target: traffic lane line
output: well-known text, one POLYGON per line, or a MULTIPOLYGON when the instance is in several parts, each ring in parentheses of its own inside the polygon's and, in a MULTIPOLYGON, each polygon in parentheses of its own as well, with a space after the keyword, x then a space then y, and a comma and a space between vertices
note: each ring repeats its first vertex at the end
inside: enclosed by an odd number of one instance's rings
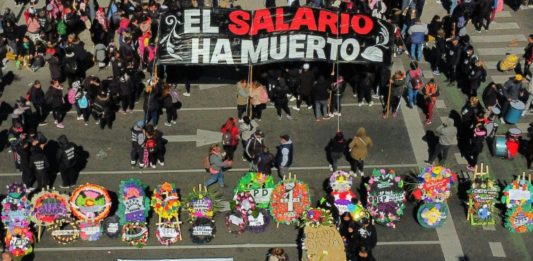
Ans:
POLYGON ((489 242, 489 246, 491 250, 493 256, 496 257, 501 257, 505 258, 506 256, 505 252, 503 248, 503 246, 501 242, 489 242))
MULTIPOLYGON (((236 244, 214 245, 182 245, 160 246, 144 246, 142 250, 156 250, 179 249, 223 249, 246 248, 269 248, 278 247, 282 248, 284 247, 289 248, 294 247, 298 247, 297 244, 291 243, 279 244, 236 244)), ((54 252, 77 251, 100 251, 123 250, 129 250, 138 251, 138 249, 127 246, 94 247, 63 247, 59 246, 57 247, 35 247, 33 252, 54 252)), ((440 241, 393 241, 391 242, 378 242, 377 245, 380 246, 403 245, 439 245, 440 241)))
MULTIPOLYGON (((80 175, 96 175, 119 174, 154 174, 177 173, 202 173, 206 171, 203 169, 188 169, 166 170, 134 170, 112 171, 84 171, 80 172, 80 175)), ((387 164, 365 165, 364 168, 366 169, 383 168, 407 168, 418 167, 417 163, 410 163, 408 164, 387 164)), ((329 170, 329 166, 311 166, 309 167, 291 167, 290 169, 291 171, 298 170, 329 170)), ((0 177, 17 177, 21 175, 20 173, 0 173, 0 177)), ((239 172, 248 171, 248 168, 233 168, 226 171, 227 172, 239 172)), ((349 170, 351 166, 344 165, 346 166, 339 166, 338 170, 339 169, 344 170, 349 170)))

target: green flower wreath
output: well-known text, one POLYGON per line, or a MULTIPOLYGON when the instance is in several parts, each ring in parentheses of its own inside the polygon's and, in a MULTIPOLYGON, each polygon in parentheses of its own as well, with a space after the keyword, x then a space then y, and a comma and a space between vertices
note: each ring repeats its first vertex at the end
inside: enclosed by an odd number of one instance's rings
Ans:
POLYGON ((523 206, 518 206, 510 208, 506 212, 505 224, 504 225, 507 229, 514 233, 522 233, 529 232, 533 231, 533 208, 529 205, 525 205, 523 206))
MULTIPOLYGON (((256 189, 274 189, 275 185, 274 180, 272 176, 263 174, 258 172, 247 172, 239 181, 237 185, 234 190, 234 194, 241 192, 247 192, 256 189)), ((269 202, 265 203, 257 203, 257 207, 265 209, 269 207, 269 202)))

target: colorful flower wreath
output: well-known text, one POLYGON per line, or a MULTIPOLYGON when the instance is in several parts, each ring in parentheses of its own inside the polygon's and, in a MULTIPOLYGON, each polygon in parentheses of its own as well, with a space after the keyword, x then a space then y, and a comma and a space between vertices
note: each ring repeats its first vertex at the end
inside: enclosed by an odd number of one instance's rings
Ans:
POLYGON ((2 200, 2 206, 1 219, 4 224, 4 227, 9 230, 12 230, 16 227, 29 227, 30 223, 31 213, 31 206, 26 196, 21 196, 17 198, 10 197, 11 193, 7 197, 2 200))
POLYGON ((148 216, 150 208, 150 201, 148 197, 146 197, 145 191, 145 187, 139 179, 129 179, 127 180, 121 181, 119 188, 119 205, 118 209, 119 223, 122 225, 129 222, 145 222, 148 216))
POLYGON ((417 212, 417 219, 422 227, 431 229, 433 228, 437 228, 443 225, 447 218, 448 210, 444 203, 423 203, 419 208, 417 212))
POLYGON ((265 209, 256 209, 253 213, 248 215, 248 230, 253 233, 261 233, 265 231, 270 222, 270 217, 265 209))
POLYGON ((441 166, 428 166, 422 170, 418 177, 419 184, 417 189, 413 192, 413 196, 419 201, 421 200, 427 203, 441 202, 445 202, 449 198, 452 185, 457 181, 457 175, 449 169, 441 166))
POLYGON ((331 226, 334 224, 332 215, 330 211, 320 208, 308 208, 302 217, 301 227, 306 227, 304 226, 312 227, 327 226, 331 226))
POLYGON ((339 214, 344 214, 342 213, 348 212, 348 207, 351 203, 352 205, 355 199, 356 200, 357 196, 356 195, 353 191, 349 190, 345 191, 333 191, 330 193, 333 198, 333 202, 334 206, 338 209, 339 214))
POLYGON ((166 182, 155 188, 152 195, 150 204, 156 214, 163 219, 169 220, 174 218, 178 221, 179 209, 181 205, 180 200, 175 184, 166 182))
POLYGON ((201 217, 194 220, 190 229, 190 236, 193 243, 200 244, 207 243, 211 241, 215 237, 216 231, 215 221, 209 218, 201 217))
MULTIPOLYGON (((235 195, 240 192, 244 192, 256 190, 267 190, 268 192, 266 197, 261 196, 260 198, 258 195, 255 199, 258 208, 267 208, 269 207, 271 191, 274 189, 275 185, 274 180, 272 176, 263 174, 259 172, 248 172, 239 180, 238 184, 234 190, 235 195)), ((261 194, 262 194, 262 191, 257 191, 261 194)))
POLYGON ((277 223, 290 224, 297 221, 303 214, 306 208, 310 207, 310 198, 308 186, 304 183, 295 179, 280 181, 274 189, 269 209, 272 216, 277 223))
POLYGON ((189 221, 192 222, 198 218, 209 218, 209 219, 213 218, 214 214, 219 208, 218 202, 220 197, 219 195, 209 191, 197 191, 194 189, 188 194, 187 201, 187 211, 189 215, 189 221))
POLYGON ((383 224, 389 227, 395 228, 396 224, 404 213, 405 205, 405 201, 406 201, 403 181, 399 175, 398 177, 393 169, 388 170, 388 172, 384 169, 374 169, 366 187, 368 192, 367 199, 367 208, 371 215, 377 223, 383 224))
POLYGON ((146 222, 131 222, 123 225, 122 230, 121 237, 122 241, 127 242, 132 246, 137 246, 135 247, 141 248, 147 243, 148 237, 148 230, 146 222))
POLYGON ((333 172, 330 177, 329 180, 329 184, 332 190, 335 191, 350 191, 353 183, 353 175, 352 175, 345 171, 340 170, 336 170, 338 171, 333 172))
POLYGON ((469 199, 469 206, 468 210, 471 220, 471 224, 476 225, 493 223, 494 219, 494 205, 497 201, 498 196, 499 192, 499 187, 495 185, 493 181, 488 174, 475 178, 470 189, 467 191, 469 199))
POLYGON ((181 232, 178 225, 180 223, 176 222, 165 222, 158 224, 158 225, 155 233, 156 237, 161 245, 168 246, 175 243, 179 240, 180 240, 180 236, 181 232))
POLYGON ((50 232, 53 239, 60 244, 65 245, 74 242, 80 238, 80 230, 77 222, 71 218, 65 217, 66 218, 61 218, 54 220, 54 222, 48 226, 47 225, 47 230, 50 232), (71 229, 65 229, 63 228, 70 225, 71 229))
POLYGON ((6 233, 5 239, 6 249, 10 252, 16 257, 20 257, 25 256, 33 252, 33 248, 32 246, 34 239, 33 234, 28 227, 21 228, 16 226, 11 232, 9 229, 6 233))
POLYGON ((248 217, 247 215, 242 213, 242 212, 235 210, 234 211, 228 212, 225 217, 225 224, 227 229, 230 234, 241 234, 245 232, 247 227, 248 217))
POLYGON ((533 208, 529 205, 523 205, 517 206, 511 208, 506 211, 506 218, 504 226, 509 230, 514 233, 522 233, 529 232, 533 231, 533 208))
POLYGON ((70 209, 74 216, 81 220, 94 220, 95 222, 99 222, 109 215, 111 207, 111 199, 107 190, 103 187, 95 184, 87 183, 76 188, 72 193, 70 200, 70 209))
POLYGON ((529 205, 533 204, 533 185, 527 180, 518 178, 504 188, 502 197, 501 202, 506 205, 507 208, 510 208, 523 205, 529 205))
POLYGON ((80 234, 80 238, 83 240, 88 241, 95 241, 99 239, 102 234, 102 229, 101 224, 100 222, 88 221, 90 220, 86 221, 79 221, 80 234))
POLYGON ((15 199, 18 199, 22 197, 27 195, 27 188, 25 184, 21 183, 16 183, 16 182, 6 186, 8 196, 15 199))
POLYGON ((68 206, 68 196, 53 190, 44 190, 32 197, 31 204, 33 206, 32 215, 32 219, 36 224, 51 225, 56 220, 70 216, 70 210, 68 206))

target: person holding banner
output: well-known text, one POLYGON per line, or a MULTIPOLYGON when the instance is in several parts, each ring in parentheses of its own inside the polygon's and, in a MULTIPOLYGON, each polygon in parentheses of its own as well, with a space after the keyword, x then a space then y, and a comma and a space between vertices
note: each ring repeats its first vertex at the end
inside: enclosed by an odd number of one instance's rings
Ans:
POLYGON ((404 72, 400 71, 396 71, 391 80, 390 87, 391 88, 390 93, 387 97, 386 103, 387 105, 383 113, 383 117, 384 119, 388 117, 388 112, 391 111, 394 119, 397 115, 397 111, 400 105, 402 96, 404 92, 405 86, 405 76, 404 72))
POLYGON ((310 66, 307 62, 303 66, 301 71, 299 75, 299 85, 297 89, 298 94, 296 106, 291 107, 295 110, 299 112, 302 101, 305 101, 308 109, 312 109, 312 105, 311 92, 315 78, 315 74, 310 70, 310 66))

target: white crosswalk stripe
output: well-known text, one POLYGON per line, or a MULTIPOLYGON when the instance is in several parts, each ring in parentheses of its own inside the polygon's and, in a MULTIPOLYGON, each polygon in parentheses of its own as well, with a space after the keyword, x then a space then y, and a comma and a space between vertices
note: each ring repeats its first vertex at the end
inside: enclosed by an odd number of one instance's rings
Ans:
POLYGON ((477 48, 477 52, 479 55, 492 56, 498 56, 502 57, 506 55, 507 53, 521 55, 523 52, 524 47, 497 47, 493 48, 477 48))
POLYGON ((513 34, 507 35, 477 35, 471 36, 471 40, 477 43, 508 43, 513 40, 516 39, 517 41, 521 41, 525 42, 527 41, 526 37, 522 34, 513 34))
POLYGON ((498 30, 515 29, 519 29, 519 25, 517 23, 513 22, 503 23, 504 22, 500 23, 491 23, 489 27, 490 31, 494 30, 498 30))

